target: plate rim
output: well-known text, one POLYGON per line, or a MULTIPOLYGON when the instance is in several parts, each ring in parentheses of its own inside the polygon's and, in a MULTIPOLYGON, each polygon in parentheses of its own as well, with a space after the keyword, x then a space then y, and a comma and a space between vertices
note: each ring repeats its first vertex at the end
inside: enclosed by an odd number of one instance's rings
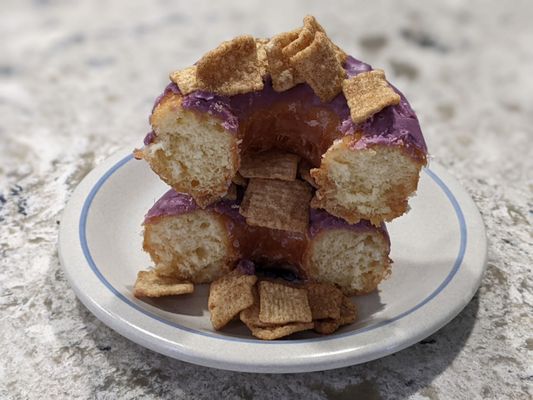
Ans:
POLYGON ((143 346, 172 357, 206 366, 239 371, 256 372, 300 372, 330 369, 369 361, 398 351, 411 345, 428 336, 444 326, 462 310, 475 294, 486 268, 487 248, 485 228, 479 212, 469 195, 439 164, 432 162, 431 168, 422 169, 443 191, 453 208, 457 218, 460 232, 460 241, 459 250, 451 270, 440 284, 424 299, 409 309, 396 316, 358 330, 324 337, 290 340, 262 341, 255 339, 229 337, 187 327, 164 319, 137 305, 122 294, 108 282, 92 258, 86 236, 86 224, 92 202, 99 191, 113 174, 129 162, 134 161, 130 149, 117 152, 102 162, 89 173, 76 188, 63 212, 59 236, 59 250, 60 260, 69 282, 80 300, 94 315, 120 334, 143 346), (222 342, 234 342, 239 344, 266 345, 272 350, 274 344, 277 349, 321 342, 343 341, 395 323, 419 310, 435 298, 449 285, 460 270, 468 250, 469 229, 461 204, 467 206, 470 225, 474 224, 477 229, 477 242, 485 247, 477 252, 482 258, 468 294, 452 310, 448 310, 448 315, 437 322, 402 340, 396 340, 394 344, 389 343, 385 351, 376 349, 365 357, 354 355, 342 359, 326 354, 315 360, 306 359, 305 366, 298 359, 293 362, 286 362, 282 365, 258 363, 249 359, 243 360, 236 359, 230 360, 207 354, 200 354, 199 349, 184 348, 180 344, 143 329, 137 324, 114 313, 111 306, 105 307, 83 290, 75 275, 69 266, 81 255, 86 264, 99 280, 112 294, 137 312, 162 323, 196 336, 201 336, 203 340, 222 342), (72 246, 72 227, 77 223, 78 248, 72 246))

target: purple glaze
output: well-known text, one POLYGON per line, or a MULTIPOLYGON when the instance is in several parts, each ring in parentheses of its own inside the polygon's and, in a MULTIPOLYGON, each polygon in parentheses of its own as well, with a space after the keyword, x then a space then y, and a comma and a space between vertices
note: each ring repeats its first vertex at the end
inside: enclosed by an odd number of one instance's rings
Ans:
MULTIPOLYGON (((280 93, 273 90, 271 80, 267 78, 263 90, 229 97, 214 94, 202 91, 193 92, 183 97, 182 106, 186 109, 195 110, 215 116, 221 120, 221 125, 226 129, 235 133, 239 130, 239 121, 244 119, 252 112, 258 109, 269 107, 272 103, 281 101, 288 102, 299 102, 304 103, 306 107, 319 107, 328 109, 339 116, 341 122, 338 127, 339 133, 343 135, 362 133, 361 139, 354 144, 354 148, 361 149, 374 145, 404 146, 414 158, 424 157, 427 152, 427 148, 415 113, 401 92, 393 87, 396 92, 402 97, 399 105, 387 107, 363 123, 358 125, 351 120, 350 113, 345 97, 341 93, 328 103, 323 103, 307 84, 300 84, 289 90, 280 93)), ((348 77, 372 70, 371 66, 348 55, 344 65, 348 77)), ((166 87, 164 92, 155 100, 154 109, 161 100, 163 96, 170 92, 179 93, 179 88, 172 82, 166 87)))
MULTIPOLYGON (((154 222, 157 217, 180 215, 199 209, 193 198, 187 194, 179 193, 171 189, 162 196, 152 207, 145 216, 145 224, 154 222)), ((356 231, 372 230, 377 229, 369 221, 363 220, 356 224, 350 224, 342 219, 336 217, 321 209, 310 209, 309 220, 309 228, 308 233, 311 238, 315 236, 320 232, 326 229, 348 229, 356 231)), ((231 223, 239 223, 246 224, 245 219, 239 212, 239 205, 237 202, 228 200, 221 200, 205 208, 229 217, 231 223)), ((388 235, 385 225, 381 224, 379 228, 388 240, 388 235)))
POLYGON ((172 92, 172 93, 181 95, 181 91, 180 91, 178 86, 173 82, 170 82, 165 88, 163 92, 155 99, 154 104, 152 108, 152 113, 153 113, 155 109, 159 104, 165 95, 172 92))
POLYGON ((195 91, 183 97, 182 107, 185 109, 190 109, 203 112, 218 118, 223 122, 221 124, 225 129, 237 134, 239 124, 237 118, 232 111, 230 98, 225 96, 221 96, 211 93, 203 91, 195 91))
POLYGON ((154 131, 153 130, 146 134, 146 135, 143 141, 144 145, 146 146, 152 143, 154 140, 156 136, 154 131))
POLYGON ((154 219, 161 216, 176 215, 188 213, 198 208, 197 204, 191 196, 181 193, 179 193, 171 189, 164 194, 152 207, 145 216, 145 223, 149 223, 154 219))
POLYGON ((359 73, 371 71, 373 69, 370 65, 358 60, 351 56, 348 56, 344 64, 344 68, 349 78, 358 75, 359 73))
MULTIPOLYGON (((340 218, 336 217, 321 209, 310 209, 309 228, 309 233, 311 237, 313 237, 320 232, 326 229, 338 229, 342 228, 361 231, 362 230, 372 230, 377 229, 369 221, 363 220, 356 224, 351 224, 340 218)), ((386 231, 385 225, 383 223, 379 229, 386 231)))
POLYGON ((426 144, 417 118, 415 113, 402 93, 393 87, 396 92, 400 95, 401 99, 398 105, 391 107, 387 107, 360 125, 363 135, 361 139, 354 143, 354 148, 359 149, 375 144, 392 145, 404 146, 409 151, 413 152, 416 148, 426 154, 427 150, 426 144))
POLYGON ((222 199, 213 204, 208 206, 207 209, 211 209, 220 214, 228 216, 230 220, 234 222, 245 223, 245 217, 240 214, 239 209, 239 203, 235 201, 224 199, 222 199))
POLYGON ((245 259, 240 259, 237 264, 236 269, 239 272, 245 275, 254 275, 255 273, 255 264, 251 260, 245 259))
MULTIPOLYGON (((199 207, 191 196, 186 194, 177 192, 171 188, 155 203, 145 216, 144 223, 151 223, 155 218, 163 216, 168 216, 185 214, 193 211, 199 209, 199 207)), ((223 199, 207 207, 206 209, 215 211, 220 214, 227 215, 232 221, 245 222, 244 218, 239 212, 239 204, 233 201, 223 199)))

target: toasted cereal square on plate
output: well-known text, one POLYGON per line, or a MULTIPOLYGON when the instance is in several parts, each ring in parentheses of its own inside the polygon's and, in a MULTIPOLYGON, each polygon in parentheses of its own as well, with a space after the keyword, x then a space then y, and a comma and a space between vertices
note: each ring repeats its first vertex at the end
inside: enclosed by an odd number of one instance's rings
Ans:
POLYGON ((178 280, 174 278, 160 276, 153 270, 149 271, 142 271, 138 272, 136 281, 134 285, 134 297, 158 297, 185 294, 194 292, 194 287, 192 283, 178 280))
POLYGON ((283 324, 293 322, 312 322, 312 315, 307 296, 306 290, 293 287, 278 283, 266 281, 259 282, 259 301, 260 305, 259 318, 261 322, 272 324, 283 324))
POLYGON ((210 312, 212 325, 217 330, 222 328, 243 310, 253 305, 254 301, 253 288, 257 280, 255 275, 232 274, 231 273, 211 283, 210 288, 208 302, 208 308, 210 312))
POLYGON ((339 319, 341 314, 341 307, 343 296, 342 291, 333 285, 328 283, 310 283, 305 286, 307 291, 308 299, 312 314, 313 320, 324 319, 328 318, 333 319, 339 319))

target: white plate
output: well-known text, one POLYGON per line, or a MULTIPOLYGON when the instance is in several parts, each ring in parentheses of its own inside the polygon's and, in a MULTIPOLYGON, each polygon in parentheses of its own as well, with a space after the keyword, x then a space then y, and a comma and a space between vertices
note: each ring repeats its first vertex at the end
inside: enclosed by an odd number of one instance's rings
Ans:
POLYGON ((142 250, 141 223, 146 212, 167 188, 144 162, 133 160, 128 150, 111 157, 94 169, 78 186, 63 214, 59 243, 60 259, 67 276, 78 297, 99 319, 122 335, 141 345, 174 358, 206 366, 237 371, 286 373, 324 370, 366 362, 398 351, 419 341, 441 328, 460 312, 471 299, 479 285, 486 263, 486 240, 483 222, 469 195, 436 162, 422 172, 418 193, 410 202, 411 211, 388 225, 392 243, 391 257, 394 261, 391 277, 383 282, 376 293, 356 298, 360 316, 357 322, 329 336, 302 333, 286 340, 262 341, 254 339, 245 328, 236 323, 224 332, 215 332, 211 326, 207 309, 207 290, 205 286, 198 287, 194 294, 148 302, 132 297, 132 287, 137 271, 149 267, 151 261, 142 250))

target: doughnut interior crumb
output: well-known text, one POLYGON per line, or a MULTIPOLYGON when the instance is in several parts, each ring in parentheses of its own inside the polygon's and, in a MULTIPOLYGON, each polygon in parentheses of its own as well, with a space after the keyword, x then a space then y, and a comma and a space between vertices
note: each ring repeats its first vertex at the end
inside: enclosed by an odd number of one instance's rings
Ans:
POLYGON ((238 157, 237 145, 232 134, 224 130, 216 119, 207 117, 185 109, 181 105, 181 98, 174 96, 170 96, 161 102, 155 110, 151 118, 152 125, 157 135, 155 141, 143 149, 143 157, 163 180, 179 192, 189 193, 195 200, 200 207, 204 207, 223 196, 227 191, 232 178, 236 172, 238 157))
POLYGON ((207 211, 197 210, 193 212, 175 216, 160 217, 156 223, 145 224, 145 230, 143 247, 150 255, 155 264, 155 269, 160 276, 167 276, 189 281, 196 284, 203 283, 209 283, 230 271, 235 261, 235 256, 231 250, 229 235, 222 219, 207 211))
POLYGON ((367 219, 377 226, 383 221, 389 221, 405 213, 408 208, 408 197, 417 190, 419 175, 422 164, 414 160, 401 147, 381 146, 374 146, 366 149, 354 151, 350 147, 354 145, 353 138, 347 137, 343 140, 333 145, 327 151, 319 168, 311 170, 311 175, 319 187, 311 203, 311 207, 325 209, 331 214, 344 219, 353 224, 358 222, 362 219, 367 219))
POLYGON ((389 274, 391 261, 388 256, 388 247, 387 239, 375 232, 357 232, 347 229, 338 229, 319 233, 306 253, 306 272, 313 281, 329 283, 338 286, 347 295, 358 295, 368 293, 376 289, 377 285, 389 274))

